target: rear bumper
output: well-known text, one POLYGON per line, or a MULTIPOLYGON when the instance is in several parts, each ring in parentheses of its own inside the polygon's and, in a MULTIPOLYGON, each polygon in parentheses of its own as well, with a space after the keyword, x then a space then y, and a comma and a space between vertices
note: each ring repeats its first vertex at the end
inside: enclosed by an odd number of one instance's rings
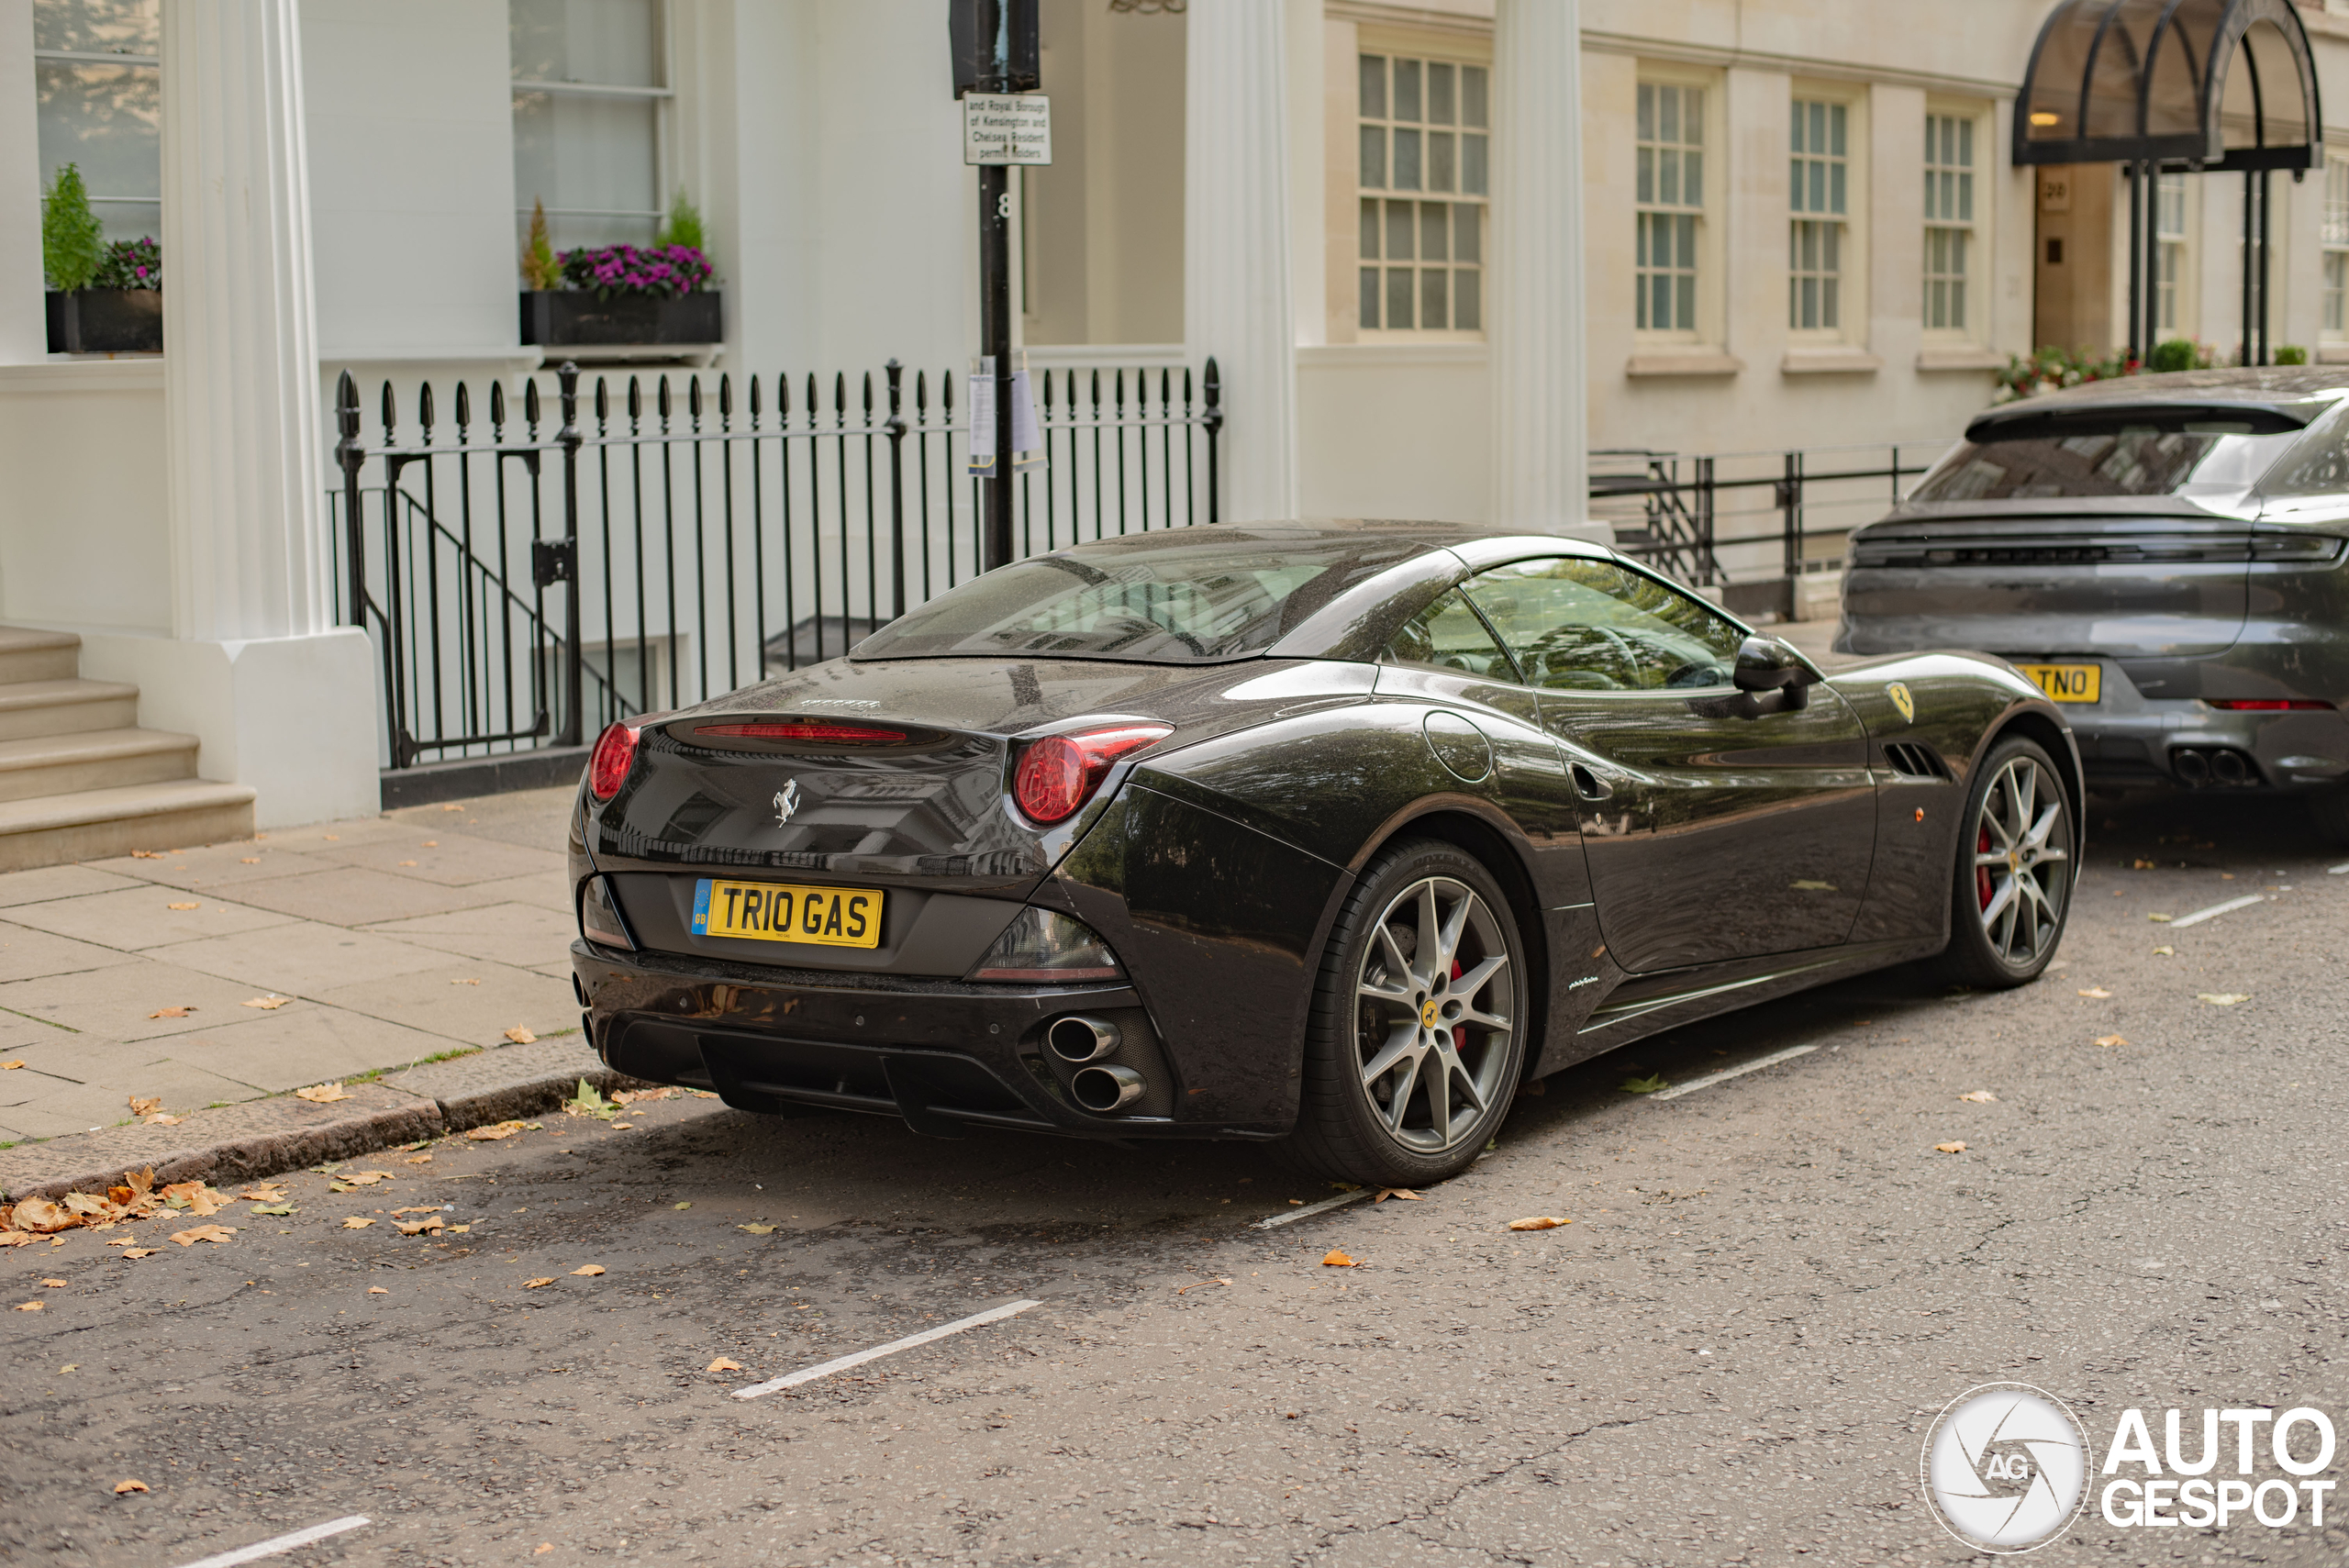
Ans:
POLYGON ((1019 987, 838 973, 787 971, 651 953, 624 954, 580 940, 571 948, 593 1045, 607 1064, 630 1076, 714 1090, 737 1108, 772 1113, 804 1105, 901 1117, 918 1131, 951 1138, 975 1125, 1099 1138, 1180 1137, 1264 1140, 1286 1134, 1286 1126, 1212 1124, 1179 1119, 1186 1090, 1136 992, 1128 986, 1019 987), (1043 1048, 1048 1024, 1070 1014, 1106 1018, 1119 1026, 1120 1045, 1102 1062, 1138 1071, 1150 1089, 1126 1114, 1101 1117, 1078 1108, 1066 1091, 1071 1069, 1043 1048))

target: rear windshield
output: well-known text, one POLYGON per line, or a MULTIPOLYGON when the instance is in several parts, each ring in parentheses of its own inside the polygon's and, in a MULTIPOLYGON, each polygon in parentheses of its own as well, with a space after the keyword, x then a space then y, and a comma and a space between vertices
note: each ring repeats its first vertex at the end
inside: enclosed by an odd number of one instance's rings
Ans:
POLYGON ((2197 417, 2130 423, 2116 428, 1963 444, 1922 482, 1909 498, 1917 502, 1964 502, 2009 499, 2078 498, 2234 493, 2250 489, 2277 460, 2304 436, 2299 429, 2257 434, 2251 426, 2196 410, 2197 417))
POLYGON ((1425 548, 1400 540, 1349 540, 1266 548, 1230 539, 1202 537, 1196 544, 1150 542, 1051 554, 1003 567, 950 591, 881 629, 852 651, 856 660, 1013 654, 1176 663, 1228 660, 1259 654, 1349 588, 1425 548))

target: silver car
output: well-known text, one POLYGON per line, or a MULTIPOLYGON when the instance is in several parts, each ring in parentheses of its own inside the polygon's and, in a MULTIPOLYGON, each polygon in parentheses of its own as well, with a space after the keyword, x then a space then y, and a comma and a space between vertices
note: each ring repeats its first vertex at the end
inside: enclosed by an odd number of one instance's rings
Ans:
POLYGON ((2091 787, 2163 786, 2304 795, 2327 839, 2349 843, 2349 366, 2193 372, 2096 383, 1996 407, 1975 417, 1961 442, 1892 514, 1853 533, 1836 651, 1867 655, 1947 647, 2003 654, 2056 701, 2072 723, 2091 787))

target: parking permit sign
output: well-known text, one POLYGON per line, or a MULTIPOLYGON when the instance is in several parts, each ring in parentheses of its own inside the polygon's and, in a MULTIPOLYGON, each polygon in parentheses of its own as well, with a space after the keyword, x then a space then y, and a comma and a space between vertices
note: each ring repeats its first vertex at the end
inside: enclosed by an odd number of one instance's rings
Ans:
POLYGON ((1049 98, 1034 94, 995 95, 970 93, 963 95, 965 165, 1048 165, 1052 163, 1049 98))

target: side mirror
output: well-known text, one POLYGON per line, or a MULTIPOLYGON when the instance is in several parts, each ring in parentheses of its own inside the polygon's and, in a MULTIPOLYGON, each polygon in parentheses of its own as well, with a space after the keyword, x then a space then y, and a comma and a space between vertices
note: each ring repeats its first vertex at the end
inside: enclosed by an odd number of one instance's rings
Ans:
POLYGON ((1742 640, 1733 664, 1733 682, 1738 690, 1751 694, 1779 690, 1783 695, 1781 708, 1795 709, 1807 706, 1807 687, 1820 677, 1794 649, 1779 639, 1754 635, 1742 640))

